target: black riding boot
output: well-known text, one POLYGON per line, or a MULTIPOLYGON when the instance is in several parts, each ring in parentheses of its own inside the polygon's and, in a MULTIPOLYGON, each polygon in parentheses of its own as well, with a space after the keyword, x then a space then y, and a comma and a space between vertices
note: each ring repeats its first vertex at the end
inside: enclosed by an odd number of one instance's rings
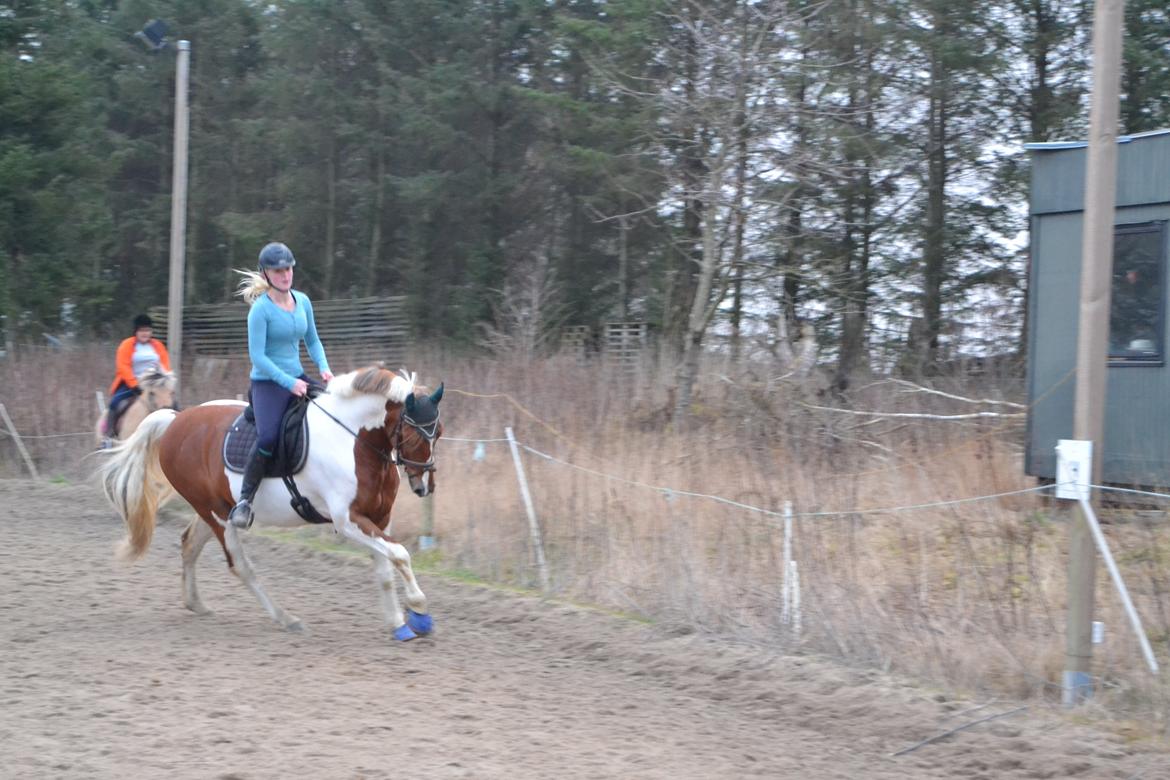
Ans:
POLYGON ((260 483, 263 478, 270 456, 260 451, 258 447, 254 447, 247 465, 244 471, 239 501, 229 514, 228 521, 237 528, 248 529, 252 524, 254 519, 251 502, 260 483))
POLYGON ((117 410, 110 408, 107 413, 106 426, 105 433, 108 438, 112 440, 117 438, 117 428, 121 415, 122 409, 117 410))

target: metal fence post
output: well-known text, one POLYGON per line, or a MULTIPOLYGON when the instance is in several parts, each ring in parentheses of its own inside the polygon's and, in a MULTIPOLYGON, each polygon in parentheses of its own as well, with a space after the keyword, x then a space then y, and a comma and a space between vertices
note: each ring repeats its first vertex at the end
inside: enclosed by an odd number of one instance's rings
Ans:
POLYGON ((792 585, 792 506, 790 501, 786 501, 784 505, 783 567, 782 601, 781 622, 785 625, 791 624, 792 616, 792 598, 793 594, 792 585))
POLYGON ((511 427, 506 427, 505 432, 510 447, 522 497, 524 502, 529 522, 531 540, 543 591, 547 592, 550 587, 549 574, 544 552, 541 534, 529 488, 516 441, 511 427))

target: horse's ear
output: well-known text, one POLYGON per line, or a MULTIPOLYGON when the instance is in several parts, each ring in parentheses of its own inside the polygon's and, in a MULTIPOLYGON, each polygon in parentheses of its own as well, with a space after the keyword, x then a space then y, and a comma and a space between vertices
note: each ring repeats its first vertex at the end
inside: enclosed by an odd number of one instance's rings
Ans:
POLYGON ((441 382, 439 387, 430 397, 431 402, 436 405, 440 402, 443 395, 444 387, 444 383, 441 382))
POLYGON ((414 413, 416 404, 414 395, 415 394, 411 393, 407 395, 405 402, 405 410, 408 416, 414 413))

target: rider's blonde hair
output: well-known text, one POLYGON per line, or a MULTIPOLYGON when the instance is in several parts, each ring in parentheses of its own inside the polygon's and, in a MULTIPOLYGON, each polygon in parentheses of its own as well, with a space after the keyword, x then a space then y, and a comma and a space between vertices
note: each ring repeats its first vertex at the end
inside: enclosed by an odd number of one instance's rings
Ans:
POLYGON ((235 272, 243 277, 237 287, 236 294, 242 298, 246 303, 251 304, 266 293, 270 287, 269 283, 261 273, 249 270, 234 269, 235 272))

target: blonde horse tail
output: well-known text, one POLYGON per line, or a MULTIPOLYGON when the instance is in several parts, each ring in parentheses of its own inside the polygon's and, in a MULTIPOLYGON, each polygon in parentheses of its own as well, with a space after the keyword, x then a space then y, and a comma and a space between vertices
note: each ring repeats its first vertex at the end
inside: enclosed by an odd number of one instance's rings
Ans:
POLYGON ((162 472, 158 452, 159 441, 177 414, 172 409, 161 409, 147 416, 131 436, 113 448, 99 452, 106 459, 98 471, 105 497, 120 514, 127 527, 127 537, 118 545, 117 556, 124 560, 134 560, 141 557, 149 548, 156 522, 157 510, 176 493, 162 472))

